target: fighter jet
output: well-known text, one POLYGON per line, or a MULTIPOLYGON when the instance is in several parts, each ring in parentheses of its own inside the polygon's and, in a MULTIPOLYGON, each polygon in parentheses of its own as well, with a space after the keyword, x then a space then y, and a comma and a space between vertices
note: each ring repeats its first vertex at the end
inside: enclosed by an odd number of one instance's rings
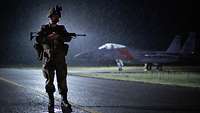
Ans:
POLYGON ((103 64, 107 63, 108 64, 113 64, 114 62, 118 65, 120 62, 120 65, 123 65, 123 62, 129 62, 134 59, 133 58, 132 54, 128 47, 127 47, 124 45, 112 43, 107 43, 97 48, 96 49, 85 52, 82 52, 75 55, 74 58, 81 61, 85 61, 92 62, 92 61, 97 62, 103 64))
POLYGON ((189 35, 189 36, 182 48, 181 47, 181 36, 177 35, 174 39, 171 44, 166 51, 133 51, 133 55, 135 59, 136 59, 142 63, 144 63, 144 71, 148 71, 152 69, 152 66, 156 66, 156 69, 161 70, 162 70, 162 66, 165 64, 176 63, 185 62, 186 58, 188 60, 197 60, 198 56, 197 57, 194 53, 195 45, 196 33, 192 32, 189 35))
POLYGON ((200 57, 200 55, 195 53, 196 35, 196 33, 192 32, 191 32, 188 37, 183 46, 181 46, 182 37, 180 35, 176 35, 174 39, 166 51, 146 51, 136 50, 135 48, 131 48, 124 45, 112 43, 107 43, 93 50, 88 51, 86 52, 82 52, 75 55, 76 60, 82 60, 80 61, 90 62, 95 61, 95 63, 99 63, 102 64, 106 63, 108 64, 112 64, 115 62, 118 66, 118 64, 123 65, 124 62, 129 63, 135 60, 139 61, 140 63, 144 64, 144 71, 148 71, 152 69, 152 66, 155 66, 157 70, 162 70, 163 65, 169 64, 184 63, 188 63, 187 61, 191 62, 192 61, 196 62, 200 57))

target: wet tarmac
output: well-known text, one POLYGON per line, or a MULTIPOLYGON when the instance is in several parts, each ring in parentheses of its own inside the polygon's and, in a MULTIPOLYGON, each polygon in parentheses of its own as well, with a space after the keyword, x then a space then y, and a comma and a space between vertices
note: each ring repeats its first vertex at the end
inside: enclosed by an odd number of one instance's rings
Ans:
MULTIPOLYGON (((70 73, 67 79, 69 90, 69 95, 68 100, 72 103, 73 107, 73 113, 173 113, 200 113, 200 88, 196 88, 182 87, 153 84, 147 84, 139 82, 131 82, 111 80, 102 79, 90 78, 76 76, 75 77, 76 73, 70 73)), ((37 69, 25 68, 18 69, 14 68, 0 68, 0 87, 1 91, 0 96, 0 113, 47 113, 47 105, 48 101, 47 96, 44 90, 45 79, 43 78, 41 70, 37 69)), ((55 108, 56 113, 62 113, 60 109, 60 96, 57 91, 55 94, 56 99, 56 103, 55 108)))

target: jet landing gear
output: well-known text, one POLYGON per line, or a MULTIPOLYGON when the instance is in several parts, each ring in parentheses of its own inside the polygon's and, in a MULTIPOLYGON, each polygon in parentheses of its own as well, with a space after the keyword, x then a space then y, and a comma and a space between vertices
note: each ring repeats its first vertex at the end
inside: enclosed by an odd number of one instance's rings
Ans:
POLYGON ((144 71, 150 71, 152 68, 152 64, 150 63, 146 63, 144 67, 144 71))
POLYGON ((163 69, 161 63, 160 65, 156 65, 156 69, 159 71, 163 71, 161 70, 163 69))
MULTIPOLYGON (((144 66, 144 71, 151 71, 152 69, 153 64, 151 63, 146 63, 144 66)), ((162 64, 158 64, 156 65, 155 65, 157 70, 160 71, 162 71, 163 67, 162 69, 163 65, 162 64)))

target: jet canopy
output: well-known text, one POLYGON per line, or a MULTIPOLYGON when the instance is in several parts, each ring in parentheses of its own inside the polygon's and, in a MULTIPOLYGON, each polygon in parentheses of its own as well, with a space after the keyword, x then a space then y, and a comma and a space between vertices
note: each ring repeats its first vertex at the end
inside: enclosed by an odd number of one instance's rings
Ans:
POLYGON ((108 50, 112 49, 125 48, 127 47, 124 45, 112 43, 107 43, 97 48, 100 50, 103 49, 108 49, 108 50))

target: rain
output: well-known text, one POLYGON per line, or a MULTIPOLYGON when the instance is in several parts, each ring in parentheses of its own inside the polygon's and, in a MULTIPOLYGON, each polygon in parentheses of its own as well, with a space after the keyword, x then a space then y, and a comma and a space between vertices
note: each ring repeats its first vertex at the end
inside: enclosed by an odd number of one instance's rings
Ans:
POLYGON ((69 61, 72 60, 73 56, 81 52, 92 50, 106 43, 118 43, 130 47, 134 47, 145 50, 165 50, 170 43, 174 36, 174 35, 179 34, 187 35, 188 32, 193 31, 197 31, 194 19, 195 8, 193 6, 195 2, 188 2, 175 0, 165 1, 156 0, 152 1, 148 0, 83 0, 76 1, 64 0, 47 0, 39 1, 15 0, 11 2, 7 1, 1 4, 1 33, 0 64, 3 65, 16 64, 27 65, 38 64, 33 46, 33 42, 29 41, 29 33, 33 31, 38 31, 43 24, 47 24, 48 20, 47 16, 49 8, 57 4, 63 6, 62 17, 60 23, 65 25, 68 31, 68 32, 83 33, 87 34, 87 37, 83 37, 77 38, 71 41, 68 55, 69 65, 74 63, 69 61))

